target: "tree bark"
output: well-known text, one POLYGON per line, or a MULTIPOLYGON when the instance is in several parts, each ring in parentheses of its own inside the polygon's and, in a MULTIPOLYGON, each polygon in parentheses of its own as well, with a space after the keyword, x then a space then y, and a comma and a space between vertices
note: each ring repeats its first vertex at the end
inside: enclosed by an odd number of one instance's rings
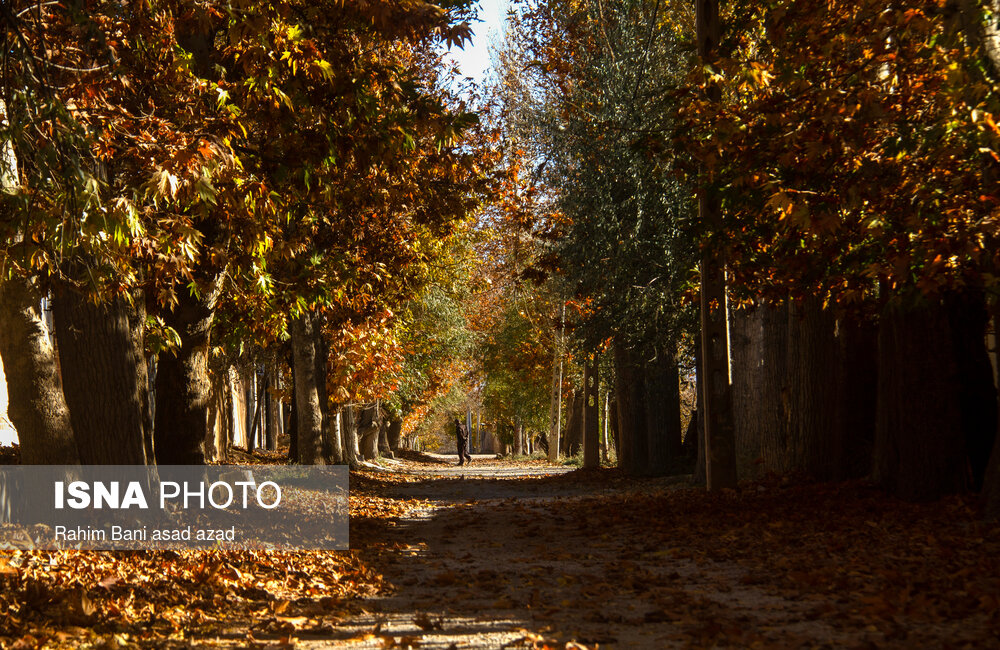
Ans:
POLYGON ((315 330, 317 326, 315 314, 308 312, 292 320, 291 325, 291 338, 294 358, 296 425, 296 441, 297 455, 301 463, 307 465, 318 465, 323 464, 322 406, 318 386, 315 330))
POLYGON ((584 372, 583 440, 583 467, 596 468, 600 463, 599 398, 599 383, 597 354, 589 356, 585 363, 584 372))
POLYGON ((56 358, 40 308, 40 295, 25 280, 15 278, 7 280, 0 278, 0 347, 8 388, 8 415, 18 433, 22 464, 78 464, 80 459, 72 428, 69 411, 59 381, 56 358))
POLYGON ((758 461, 761 455, 762 437, 762 420, 761 416, 762 388, 759 383, 761 377, 762 335, 761 319, 764 307, 744 307, 730 311, 729 318, 734 429, 737 469, 740 476, 753 477, 760 473, 761 465, 758 461))
POLYGON ((143 465, 154 460, 146 456, 145 439, 151 424, 149 409, 149 389, 144 351, 145 308, 140 295, 131 304, 121 296, 97 305, 70 288, 61 288, 55 293, 54 309, 63 391, 67 403, 81 463, 91 465, 143 465))
POLYGON ((873 475, 876 481, 895 495, 908 500, 929 500, 967 488, 965 436, 963 432, 959 372, 955 356, 947 311, 940 301, 928 301, 911 293, 889 301, 883 311, 879 326, 878 349, 878 400, 873 475))
MULTIPOLYGON (((660 350, 655 358, 645 365, 645 406, 647 441, 646 455, 648 459, 647 473, 652 476, 664 476, 670 473, 681 452, 681 437, 679 376, 675 352, 671 350, 660 350)), ((640 448, 637 453, 644 453, 640 448)))
POLYGON ((267 421, 266 436, 265 440, 266 450, 274 452, 277 448, 277 442, 279 430, 280 414, 280 400, 275 395, 278 388, 279 373, 276 360, 268 363, 268 369, 270 390, 266 391, 267 421))
POLYGON ((834 480, 863 477, 870 473, 877 414, 878 369, 877 356, 877 328, 874 323, 866 320, 860 321, 845 317, 840 319, 837 326, 838 366, 835 379, 836 394, 835 420, 832 459, 834 470, 830 477, 834 480))
POLYGON ((614 358, 616 374, 615 388, 619 427, 618 453, 619 467, 626 473, 632 475, 643 475, 647 470, 646 454, 647 444, 644 377, 633 353, 617 344, 614 347, 614 358))
POLYGON ((341 412, 341 426, 343 453, 343 459, 349 465, 351 469, 356 469, 360 467, 359 458, 360 454, 358 436, 357 414, 354 406, 349 405, 343 408, 341 412))
POLYGON ((787 459, 790 394, 788 367, 789 308, 787 301, 775 306, 761 306, 757 308, 760 324, 760 366, 756 382, 757 386, 756 395, 758 402, 755 410, 758 418, 761 457, 764 470, 779 473, 787 472, 788 466, 787 459))
POLYGON ((369 405, 362 409, 360 415, 360 422, 358 428, 358 435, 360 446, 361 455, 364 460, 374 460, 378 455, 378 434, 380 426, 379 415, 379 407, 376 405, 369 405))
POLYGON ((402 423, 402 419, 397 417, 391 420, 389 424, 387 435, 389 447, 391 451, 395 452, 400 449, 400 443, 402 423))
POLYGON ((156 405, 154 431, 154 443, 157 463, 167 465, 199 465, 205 463, 204 446, 207 433, 210 392, 210 382, 208 376, 208 359, 210 332, 225 273, 220 272, 204 285, 199 296, 191 296, 185 289, 178 293, 178 303, 170 313, 164 314, 164 321, 176 331, 182 344, 175 354, 169 352, 159 355, 156 380, 156 405))
POLYGON ((804 472, 818 479, 827 480, 834 478, 835 470, 833 466, 836 412, 836 385, 830 378, 836 376, 837 361, 834 316, 815 298, 811 298, 798 305, 793 305, 789 311, 788 377, 790 389, 790 401, 787 458, 788 469, 804 472))
POLYGON ((984 294, 980 290, 967 289, 947 295, 945 305, 948 311, 959 381, 959 400, 962 416, 961 424, 969 463, 971 487, 977 491, 982 489, 991 451, 996 437, 997 423, 997 392, 985 339, 988 321, 984 294))
MULTIPOLYGON (((729 361, 725 273, 726 259, 706 246, 701 257, 701 326, 705 388, 703 409, 705 432, 706 483, 709 490, 736 488, 737 478, 732 397, 729 379, 729 361)), ((698 52, 703 63, 709 65, 714 62, 721 36, 718 0, 696 0, 696 25, 698 52)), ((707 226, 708 232, 718 232, 721 228, 720 204, 715 190, 709 187, 701 187, 699 193, 699 221, 707 226)), ((708 90, 709 100, 718 102, 721 98, 721 90, 713 83, 708 90)))
POLYGON ((706 486, 706 455, 705 440, 704 393, 705 389, 703 355, 703 347, 700 342, 701 338, 700 332, 696 337, 695 346, 696 376, 696 409, 697 417, 696 426, 695 455, 696 461, 692 481, 693 486, 706 486))

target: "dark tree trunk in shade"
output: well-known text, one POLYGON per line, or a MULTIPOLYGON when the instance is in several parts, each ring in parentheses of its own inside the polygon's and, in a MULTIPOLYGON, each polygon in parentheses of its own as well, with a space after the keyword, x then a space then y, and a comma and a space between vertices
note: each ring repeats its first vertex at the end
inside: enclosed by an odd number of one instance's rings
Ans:
POLYGON ((308 312, 292 320, 291 325, 291 337, 294 359, 296 423, 296 438, 297 456, 302 464, 311 465, 323 464, 322 406, 318 385, 320 380, 317 376, 317 355, 315 330, 317 326, 315 315, 308 312))
POLYGON ((617 461, 620 467, 620 457, 621 451, 619 421, 619 417, 616 399, 611 399, 608 413, 611 435, 610 443, 614 450, 617 461))
POLYGON ((835 379, 836 401, 833 449, 831 461, 834 470, 829 477, 834 480, 864 477, 871 471, 872 448, 874 443, 877 406, 877 328, 874 322, 866 320, 860 321, 850 318, 841 318, 837 324, 838 364, 835 379))
POLYGON ((692 483, 697 486, 704 486, 706 481, 705 438, 704 397, 704 370, 702 361, 703 349, 700 342, 700 334, 696 336, 695 345, 696 377, 696 411, 698 416, 696 423, 696 460, 692 483))
POLYGON ((759 473, 761 466, 762 427, 761 404, 763 388, 760 384, 762 347, 762 333, 761 320, 764 307, 743 307, 729 311, 729 318, 734 432, 738 475, 748 478, 755 476, 759 473))
POLYGON ((646 456, 647 442, 645 404, 645 389, 643 372, 633 352, 615 344, 614 349, 614 358, 616 377, 615 386, 619 425, 619 466, 626 473, 632 475, 643 475, 647 468, 646 456))
POLYGON ((600 463, 599 450, 599 383, 597 355, 589 355, 585 363, 584 372, 583 403, 583 422, 582 429, 583 437, 584 467, 598 467, 600 463))
POLYGON ((759 306, 755 311, 760 327, 760 347, 759 366, 755 381, 757 388, 755 412, 758 420, 749 426, 757 426, 760 438, 760 452, 764 470, 779 473, 787 471, 788 425, 789 420, 790 392, 788 365, 789 308, 787 301, 776 305, 759 306))
POLYGON ((400 448, 400 443, 402 423, 402 419, 396 417, 391 420, 388 427, 387 436, 389 447, 391 451, 398 451, 400 448))
POLYGON ((584 391, 580 389, 573 391, 570 414, 567 425, 566 434, 563 439, 565 444, 564 449, 564 455, 569 456, 573 456, 580 452, 582 448, 584 420, 584 391))
POLYGON ((876 481, 895 495, 908 500, 927 500, 964 490, 968 486, 966 445, 962 422, 962 390, 947 309, 940 301, 928 301, 912 292, 891 298, 883 310, 879 324, 878 347, 878 393, 876 435, 873 456, 873 475, 876 481))
POLYGON ((270 390, 267 391, 265 396, 267 415, 267 424, 265 444, 268 451, 275 451, 277 448, 277 442, 280 425, 280 401, 275 395, 275 391, 278 387, 278 371, 276 362, 271 362, 268 366, 269 380, 270 390))
POLYGON ((376 405, 372 404, 362 408, 360 412, 358 427, 358 436, 361 455, 364 460, 372 460, 376 458, 378 454, 378 434, 380 426, 380 408, 376 405))
POLYGON ((986 332, 988 321, 988 314, 983 293, 972 288, 950 294, 946 299, 959 379, 959 399, 962 416, 962 426, 969 463, 971 487, 977 491, 981 489, 996 436, 997 424, 997 390, 986 344, 986 332))
POLYGON ((175 354, 168 352, 159 355, 156 380, 156 403, 154 433, 154 442, 157 464, 195 465, 205 463, 204 446, 207 430, 211 388, 208 373, 209 336, 225 273, 220 273, 202 285, 201 293, 195 298, 185 288, 178 292, 178 302, 172 311, 164 314, 164 322, 179 334, 181 345, 175 354))
POLYGON ((141 295, 131 304, 121 297, 97 305, 70 288, 61 288, 54 295, 55 324, 64 394, 68 407, 81 462, 85 464, 120 465, 143 465, 154 460, 146 456, 146 435, 152 424, 149 419, 149 390, 144 353, 145 310, 141 295))
POLYGON ((291 462, 299 463, 298 443, 297 382, 295 381, 294 364, 294 359, 291 364, 293 371, 290 389, 291 398, 288 417, 288 423, 286 427, 286 431, 289 436, 289 446, 288 457, 291 462))
POLYGON ((787 442, 787 466, 790 470, 804 472, 819 479, 831 479, 834 473, 832 465, 837 405, 835 384, 830 380, 837 375, 837 342, 835 336, 835 318, 829 310, 823 309, 819 299, 812 298, 791 306, 789 312, 789 345, 787 358, 789 388, 789 424, 787 442))
POLYGON ((395 458, 392 449, 389 444, 388 433, 392 421, 387 418, 382 421, 379 430, 378 450, 381 456, 388 458, 395 458))
MULTIPOLYGON (((681 454, 681 436, 679 376, 675 352, 671 350, 659 350, 656 357, 645 365, 644 397, 647 440, 646 455, 648 459, 647 474, 654 476, 661 476, 670 474, 681 454)), ((642 449, 637 449, 637 453, 642 453, 642 449)))
POLYGON ((40 307, 40 294, 25 281, 17 278, 7 280, 0 278, 0 356, 3 360, 8 390, 8 415, 18 433, 22 464, 75 464, 79 462, 77 444, 74 437, 69 412, 60 383, 56 357, 40 307))

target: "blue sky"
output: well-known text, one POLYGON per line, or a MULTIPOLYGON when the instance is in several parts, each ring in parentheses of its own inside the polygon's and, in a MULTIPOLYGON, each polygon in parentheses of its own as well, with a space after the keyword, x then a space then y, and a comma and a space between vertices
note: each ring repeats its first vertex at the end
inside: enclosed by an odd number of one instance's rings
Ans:
POLYGON ((491 64, 489 51, 491 44, 500 42, 505 18, 509 4, 508 0, 480 0, 478 17, 481 22, 472 23, 474 34, 472 43, 467 43, 464 50, 453 48, 449 54, 457 63, 463 75, 480 82, 485 79, 491 64))

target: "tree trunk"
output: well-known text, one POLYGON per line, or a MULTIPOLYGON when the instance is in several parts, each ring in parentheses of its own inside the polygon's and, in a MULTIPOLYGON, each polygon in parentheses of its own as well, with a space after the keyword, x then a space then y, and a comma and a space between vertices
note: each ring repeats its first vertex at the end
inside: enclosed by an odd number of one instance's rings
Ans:
MULTIPOLYGON (((647 441, 645 453, 648 459, 647 474, 653 476, 664 476, 670 473, 681 452, 681 435, 679 377, 675 351, 671 350, 660 350, 655 359, 645 365, 645 406, 647 441)), ((644 453, 640 448, 636 453, 644 453)))
POLYGON ((397 417, 390 421, 387 433, 388 444, 391 451, 395 452, 400 449, 400 440, 402 424, 402 419, 397 417))
POLYGON ((131 304, 121 296, 103 304, 95 304, 69 288, 63 288, 56 293, 54 305, 59 358, 63 387, 81 463, 91 465, 143 465, 154 460, 146 457, 145 438, 151 425, 149 410, 149 389, 144 352, 145 311, 141 295, 131 304))
POLYGON ((740 476, 749 477, 757 476, 761 468, 760 458, 763 437, 761 410, 762 403, 761 386, 762 329, 761 320, 765 307, 745 307, 729 311, 729 318, 734 429, 737 469, 740 476))
POLYGON ((873 475, 876 481, 895 495, 908 500, 927 500, 960 491, 967 487, 965 436, 962 427, 961 393, 958 365, 956 361, 947 311, 940 301, 930 302, 912 292, 908 299, 915 305, 905 306, 903 295, 890 300, 883 311, 879 326, 878 347, 878 393, 873 475))
POLYGON ((548 436, 548 461, 557 462, 559 457, 562 432, 561 425, 563 369, 562 349, 565 324, 565 301, 561 306, 560 327, 555 336, 553 368, 553 382, 550 409, 550 424, 548 436))
POLYGON ((583 466, 591 468, 599 467, 600 461, 599 410, 599 383, 597 354, 589 356, 585 363, 584 378, 583 457, 583 466))
POLYGON ((968 289, 953 293, 946 298, 945 305, 948 311, 959 381, 959 400, 962 416, 961 424, 969 463, 971 487, 977 491, 981 490, 996 436, 997 424, 997 392, 985 339, 988 320, 984 294, 980 291, 968 289))
POLYGON ((877 354, 877 328, 873 322, 841 318, 837 325, 838 365, 835 381, 836 399, 833 450, 831 457, 834 469, 829 478, 835 480, 864 477, 871 471, 877 412, 878 371, 877 354))
POLYGON ((379 415, 379 407, 376 405, 370 405, 365 407, 361 410, 358 431, 361 455, 364 460, 374 460, 378 455, 378 434, 380 426, 379 415))
POLYGON ((288 457, 291 462, 296 463, 300 462, 298 448, 298 415, 297 384, 294 371, 295 364, 293 355, 291 365, 292 369, 291 399, 286 430, 289 436, 289 446, 288 457))
MULTIPOLYGON (((706 478, 708 490, 735 488, 737 483, 732 397, 729 380, 729 359, 726 304, 725 258, 706 247, 701 257, 701 327, 705 386, 703 415, 705 426, 706 478)), ((696 0, 696 27, 699 56, 704 64, 713 64, 721 35, 718 0, 696 0)), ((721 224, 719 199, 714 188, 702 187, 699 192, 699 220, 711 232, 718 232, 721 224)), ((721 90, 713 83, 708 90, 709 100, 718 102, 721 98, 721 90)))
POLYGON ((572 457, 576 455, 581 449, 583 436, 584 416, 584 395, 583 390, 577 389, 573 393, 568 421, 563 443, 563 449, 564 455, 572 457))
POLYGON ((704 378, 703 347, 700 342, 701 338, 700 332, 696 337, 695 346, 696 374, 696 411, 697 415, 696 426, 696 439, 695 443, 696 453, 696 461, 691 484, 698 486, 705 486, 707 481, 706 476, 705 420, 704 413, 705 404, 704 397, 705 385, 704 378))
POLYGON ((40 296, 26 281, 16 278, 10 280, 0 279, 0 356, 2 356, 8 389, 8 415, 18 433, 22 464, 75 464, 79 462, 77 445, 73 434, 69 411, 60 385, 55 354, 40 308, 40 296))
POLYGON ((758 420, 756 424, 759 428, 761 456, 764 470, 781 474, 788 470, 787 460, 790 387, 788 375, 788 357, 789 309, 787 301, 777 306, 759 306, 756 311, 761 326, 760 342, 760 367, 757 375, 755 397, 757 401, 756 411, 758 420))
POLYGON ((647 468, 646 450, 647 446, 646 419, 644 399, 645 390, 643 373, 632 352, 616 344, 614 348, 614 356, 616 376, 615 387, 619 426, 618 455, 619 466, 625 473, 633 475, 643 475, 647 468))
POLYGON ((268 367, 270 389, 265 394, 267 409, 266 450, 273 452, 277 449, 277 443, 280 425, 280 399, 276 397, 276 392, 279 387, 278 383, 279 377, 278 366, 276 361, 270 361, 268 367))
POLYGON ((178 302, 172 312, 164 314, 164 321, 176 331, 182 344, 175 354, 168 352, 159 355, 156 380, 156 404, 154 432, 156 463, 167 465, 199 465, 205 463, 204 446, 207 433, 210 386, 207 367, 210 333, 217 301, 224 279, 224 272, 218 274, 204 287, 198 297, 191 296, 185 288, 178 293, 178 302))
POLYGON ((518 418, 515 422, 513 437, 514 449, 514 455, 520 456, 524 454, 523 439, 520 419, 518 418))
POLYGON ((804 472, 818 479, 827 480, 833 478, 835 472, 833 468, 836 413, 836 384, 830 380, 836 377, 837 364, 835 330, 835 320, 830 311, 822 308, 819 298, 809 298, 800 305, 793 305, 789 311, 788 377, 790 389, 790 400, 787 458, 787 465, 790 470, 804 472))
POLYGON ((360 467, 359 457, 360 455, 357 424, 357 414, 354 406, 349 405, 343 408, 341 412, 341 424, 342 444, 343 450, 342 457, 352 470, 360 467))
POLYGON ((323 464, 322 406, 318 388, 316 343, 315 330, 317 326, 315 314, 308 312, 291 321, 291 337, 294 361, 296 424, 296 441, 297 455, 301 463, 307 465, 316 465, 323 464))

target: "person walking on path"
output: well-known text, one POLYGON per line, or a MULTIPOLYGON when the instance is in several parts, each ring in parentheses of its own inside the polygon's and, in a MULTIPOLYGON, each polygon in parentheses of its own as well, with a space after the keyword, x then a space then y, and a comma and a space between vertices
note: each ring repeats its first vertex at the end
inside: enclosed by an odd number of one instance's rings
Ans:
POLYGON ((468 452, 469 433, 465 425, 461 423, 459 419, 455 417, 455 423, 458 453, 459 459, 458 465, 462 466, 467 460, 470 464, 472 459, 468 452))

